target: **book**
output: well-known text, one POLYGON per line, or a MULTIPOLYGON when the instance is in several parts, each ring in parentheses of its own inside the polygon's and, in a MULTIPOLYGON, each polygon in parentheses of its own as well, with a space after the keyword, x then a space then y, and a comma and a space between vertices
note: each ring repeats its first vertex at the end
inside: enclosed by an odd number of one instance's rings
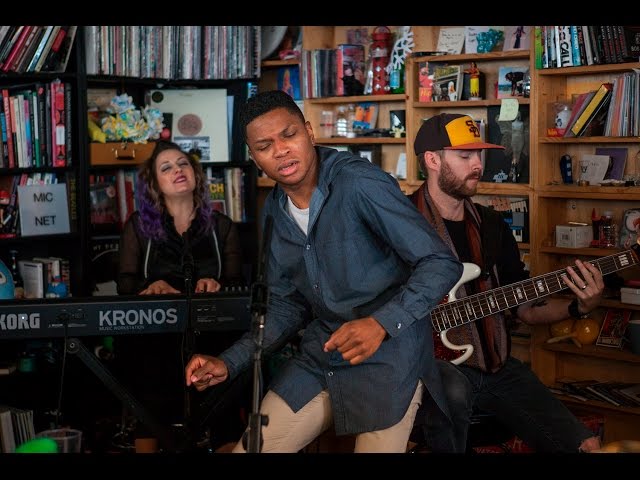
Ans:
POLYGON ((14 453, 16 445, 15 441, 14 428, 11 411, 9 407, 0 404, 0 450, 4 453, 14 453))
POLYGON ((437 51, 446 52, 449 54, 456 55, 461 54, 465 38, 465 27, 440 27, 437 45, 437 51))
POLYGON ((0 364, 0 375, 8 375, 16 371, 17 367, 15 361, 1 361, 0 364))
POLYGON ((227 209, 225 197, 225 180, 223 175, 213 175, 210 173, 208 174, 209 182, 209 187, 210 197, 213 209, 227 215, 227 209))
POLYGON ((640 230, 640 208, 632 208, 624 211, 620 230, 620 240, 619 245, 623 248, 628 249, 637 242, 640 230))
POLYGON ((340 44, 336 46, 335 55, 336 74, 335 83, 335 94, 338 96, 347 96, 362 95, 364 91, 365 71, 365 49, 364 45, 358 44, 340 44))
POLYGON ((91 266, 89 270, 91 274, 92 296, 102 296, 117 295, 117 278, 119 266, 119 236, 93 236, 90 240, 91 251, 90 256, 91 266))
POLYGON ((623 337, 631 316, 631 310, 612 308, 606 311, 601 327, 599 335, 595 345, 609 347, 620 348, 622 347, 623 337))
POLYGON ((285 67, 279 67, 277 74, 277 89, 283 91, 291 96, 295 100, 300 100, 302 99, 300 91, 299 70, 299 66, 289 66, 285 67))
POLYGON ((579 117, 595 94, 597 92, 596 91, 590 91, 579 94, 575 98, 573 105, 571 109, 571 115, 567 123, 567 127, 565 128, 564 137, 575 137, 575 134, 571 130, 571 128, 575 123, 578 117, 579 117))
POLYGON ((533 27, 529 26, 504 26, 504 40, 503 51, 520 50, 526 50, 530 49, 532 30, 533 27))
POLYGON ((524 96, 524 85, 525 77, 529 75, 529 68, 524 66, 504 66, 498 68, 498 81, 497 98, 499 99, 503 98, 520 97, 524 96))
POLYGON ((459 65, 443 65, 441 64, 434 67, 433 94, 433 101, 458 101, 460 98, 463 76, 462 67, 459 65))
POLYGON ((42 262, 29 260, 19 260, 18 264, 21 277, 23 278, 25 298, 45 298, 45 291, 48 279, 47 276, 47 270, 45 266, 42 262))
POLYGON ((354 118, 352 126, 354 131, 361 130, 375 129, 377 121, 379 106, 377 102, 360 102, 355 105, 354 118))
POLYGON ((611 92, 614 84, 607 82, 602 84, 577 118, 574 124, 570 128, 571 132, 576 136, 580 136, 588 122, 592 120, 599 108, 602 108, 603 104, 609 100, 611 96, 611 92))
POLYGON ((433 91, 434 73, 435 63, 427 61, 418 62, 418 102, 431 102, 433 98, 433 91))
POLYGON ((629 386, 615 389, 620 394, 628 398, 633 402, 635 402, 637 406, 640 406, 640 384, 634 384, 629 386))
POLYGON ((584 154, 580 157, 579 166, 579 181, 587 181, 592 185, 598 185, 603 181, 610 167, 611 160, 608 155, 584 154))
POLYGON ((624 172, 628 154, 628 148, 624 147, 596 147, 595 154, 600 155, 605 155, 609 156, 611 160, 609 168, 606 173, 604 179, 623 180, 624 172))

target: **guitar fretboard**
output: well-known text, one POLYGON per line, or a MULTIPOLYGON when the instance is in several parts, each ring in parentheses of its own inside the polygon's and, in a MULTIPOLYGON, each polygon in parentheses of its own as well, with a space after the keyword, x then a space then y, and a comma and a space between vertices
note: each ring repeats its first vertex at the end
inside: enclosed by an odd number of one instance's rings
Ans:
MULTIPOLYGON (((465 297, 455 301, 439 305, 433 309, 430 316, 434 330, 437 332, 463 325, 533 300, 544 297, 568 288, 563 278, 571 279, 566 268, 509 285, 465 297)), ((638 264, 638 258, 631 249, 598 259, 589 262, 600 270, 603 276, 610 273, 638 264)), ((634 245, 634 249, 639 247, 634 245)))

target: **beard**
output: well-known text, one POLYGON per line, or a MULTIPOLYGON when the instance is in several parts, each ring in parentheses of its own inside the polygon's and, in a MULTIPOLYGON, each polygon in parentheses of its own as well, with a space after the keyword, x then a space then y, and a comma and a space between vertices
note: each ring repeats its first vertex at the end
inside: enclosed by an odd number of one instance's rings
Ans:
POLYGON ((446 161, 442 158, 442 166, 439 178, 438 179, 438 186, 442 192, 458 200, 463 200, 476 194, 477 190, 477 183, 472 187, 467 186, 467 181, 471 179, 481 179, 482 172, 473 173, 467 176, 463 179, 458 179, 446 161))

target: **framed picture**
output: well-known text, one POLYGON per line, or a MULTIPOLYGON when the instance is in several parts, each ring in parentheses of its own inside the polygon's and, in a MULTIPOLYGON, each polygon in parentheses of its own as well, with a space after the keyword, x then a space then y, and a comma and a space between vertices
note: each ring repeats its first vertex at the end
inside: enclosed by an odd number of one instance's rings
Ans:
POLYGON ((353 145, 349 148, 353 153, 357 154, 364 158, 368 160, 372 163, 376 165, 381 166, 381 145, 369 145, 363 146, 357 145, 353 145))
POLYGON ((595 345, 611 347, 621 348, 625 332, 631 316, 631 310, 612 308, 607 310, 602 323, 600 332, 595 345))
POLYGON ((488 142, 504 146, 505 150, 495 149, 484 150, 485 156, 482 181, 498 183, 529 183, 529 105, 520 105, 518 115, 514 121, 499 121, 500 106, 491 106, 487 108, 487 116, 486 137, 488 142))

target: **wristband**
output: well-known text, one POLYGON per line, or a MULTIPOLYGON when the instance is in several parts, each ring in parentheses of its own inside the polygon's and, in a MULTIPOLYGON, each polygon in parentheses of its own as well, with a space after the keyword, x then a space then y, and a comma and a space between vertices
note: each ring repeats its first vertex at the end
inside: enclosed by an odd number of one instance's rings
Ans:
POLYGON ((570 304, 568 306, 568 312, 570 317, 578 319, 582 318, 586 318, 588 315, 588 313, 580 313, 578 306, 578 302, 577 298, 574 298, 570 304))

